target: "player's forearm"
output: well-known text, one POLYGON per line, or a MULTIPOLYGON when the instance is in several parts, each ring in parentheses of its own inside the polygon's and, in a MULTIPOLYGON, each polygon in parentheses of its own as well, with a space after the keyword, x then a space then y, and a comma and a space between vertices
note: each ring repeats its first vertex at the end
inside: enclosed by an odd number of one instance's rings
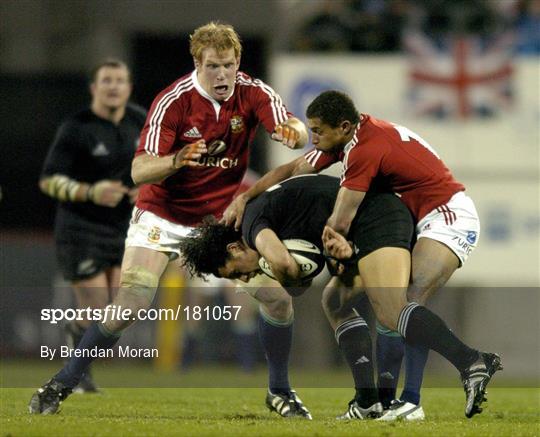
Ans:
POLYGON ((131 176, 136 186, 151 183, 156 183, 161 181, 177 172, 179 169, 174 166, 175 156, 174 154, 158 157, 150 156, 152 155, 142 154, 133 159, 131 171, 131 176))
POLYGON ((275 276, 277 281, 285 288, 290 287, 295 287, 301 285, 300 273, 301 273, 298 265, 292 256, 288 255, 278 262, 271 263, 269 262, 271 269, 275 276))
POLYGON ((344 236, 348 234, 352 221, 352 219, 348 216, 342 216, 333 214, 328 220, 326 224, 340 234, 344 236))
POLYGON ((333 212, 327 222, 327 225, 343 236, 347 236, 351 225, 357 213, 358 209, 364 198, 366 193, 359 191, 351 190, 344 187, 341 187, 338 193, 333 212))
POLYGON ((300 268, 298 264, 277 236, 271 229, 267 228, 259 232, 255 239, 255 245, 260 255, 265 259, 276 279, 283 287, 295 286, 300 285, 300 268))
POLYGON ((147 154, 142 154, 138 156, 133 160, 131 174, 133 181, 137 185, 160 182, 175 173, 183 167, 198 167, 200 158, 208 151, 204 140, 202 139, 192 143, 184 145, 180 150, 175 153, 159 157, 152 156, 147 154))
POLYGON ((307 129, 305 125, 302 121, 295 117, 291 117, 283 123, 295 129, 300 135, 298 140, 294 148, 295 149, 301 149, 307 144, 308 140, 308 134, 307 129))
POLYGON ((88 201, 88 193, 91 186, 90 184, 78 181, 61 174, 57 174, 45 177, 40 180, 39 183, 40 190, 45 194, 62 202, 84 202, 88 201))

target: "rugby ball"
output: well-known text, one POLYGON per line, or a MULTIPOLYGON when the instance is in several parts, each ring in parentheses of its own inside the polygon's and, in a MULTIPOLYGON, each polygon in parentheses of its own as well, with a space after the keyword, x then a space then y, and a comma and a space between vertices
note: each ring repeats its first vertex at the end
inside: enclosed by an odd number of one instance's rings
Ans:
MULTIPOLYGON (((300 267, 302 280, 309 281, 318 275, 323 269, 325 265, 325 260, 317 246, 305 240, 299 239, 287 239, 282 241, 282 242, 287 248, 292 257, 293 257, 300 267)), ((262 271, 268 276, 273 279, 276 279, 269 265, 265 259, 262 256, 259 260, 259 265, 262 271)))

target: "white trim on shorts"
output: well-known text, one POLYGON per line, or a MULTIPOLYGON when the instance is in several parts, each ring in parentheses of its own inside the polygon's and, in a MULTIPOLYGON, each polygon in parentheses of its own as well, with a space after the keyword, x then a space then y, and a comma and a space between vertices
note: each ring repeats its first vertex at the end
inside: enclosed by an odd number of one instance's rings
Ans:
POLYGON ((464 192, 460 191, 452 196, 447 204, 439 206, 426 215, 416 226, 417 240, 424 237, 433 239, 444 244, 456 254, 460 261, 460 268, 477 245, 480 234, 480 223, 477 211, 471 198, 467 196, 464 192))

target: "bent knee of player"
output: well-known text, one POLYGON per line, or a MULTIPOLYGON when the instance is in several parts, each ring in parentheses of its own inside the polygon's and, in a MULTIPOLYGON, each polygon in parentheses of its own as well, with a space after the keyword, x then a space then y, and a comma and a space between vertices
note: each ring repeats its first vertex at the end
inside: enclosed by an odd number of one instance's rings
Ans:
POLYGON ((283 321, 287 321, 292 318, 293 310, 292 299, 289 295, 285 293, 284 295, 281 295, 271 302, 261 303, 264 312, 273 319, 283 321))
POLYGON ((376 311, 376 317, 380 324, 392 331, 395 331, 397 328, 397 323, 398 317, 395 316, 388 312, 384 312, 377 313, 376 311))
POLYGON ((134 311, 149 308, 153 300, 159 283, 159 276, 144 267, 137 266, 133 266, 121 272, 120 288, 114 302, 134 311))
POLYGON ((376 317, 380 324, 391 330, 395 331, 397 328, 397 323, 401 309, 406 305, 404 303, 401 305, 396 305, 374 301, 373 299, 370 299, 372 306, 374 312, 376 317))
POLYGON ((417 271, 413 272, 410 284, 407 291, 407 299, 411 302, 416 302, 423 305, 435 291, 444 286, 451 274, 446 274, 445 271, 441 271, 438 269, 431 269, 424 271, 417 269, 417 271))
POLYGON ((128 327, 136 321, 131 316, 129 319, 113 318, 106 320, 103 324, 104 328, 109 332, 113 334, 119 334, 128 327))
POLYGON ((334 287, 326 287, 323 291, 321 302, 322 307, 328 319, 330 320, 335 318, 341 307, 340 300, 339 290, 334 287))

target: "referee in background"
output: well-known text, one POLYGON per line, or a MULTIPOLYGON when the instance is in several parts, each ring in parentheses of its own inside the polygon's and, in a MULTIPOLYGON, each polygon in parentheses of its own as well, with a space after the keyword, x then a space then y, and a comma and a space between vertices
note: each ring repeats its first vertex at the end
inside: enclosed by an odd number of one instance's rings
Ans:
MULTIPOLYGON (((55 225, 55 237, 57 261, 64 278, 72 285, 79 308, 103 308, 111 302, 119 286, 120 270, 126 235, 132 208, 138 190, 133 185, 130 174, 132 161, 146 116, 144 109, 128 104, 132 89, 130 70, 124 62, 114 59, 107 59, 94 67, 90 77, 90 91, 92 98, 90 106, 66 119, 59 128, 45 160, 39 185, 42 192, 58 201, 55 225)), ((70 347, 76 347, 90 323, 89 319, 69 323, 66 327, 67 342, 70 347)), ((88 372, 76 389, 82 392, 96 392, 97 388, 88 372)))

